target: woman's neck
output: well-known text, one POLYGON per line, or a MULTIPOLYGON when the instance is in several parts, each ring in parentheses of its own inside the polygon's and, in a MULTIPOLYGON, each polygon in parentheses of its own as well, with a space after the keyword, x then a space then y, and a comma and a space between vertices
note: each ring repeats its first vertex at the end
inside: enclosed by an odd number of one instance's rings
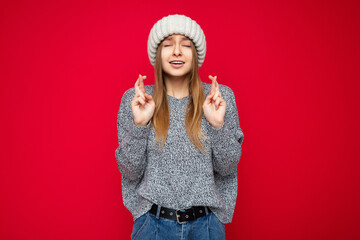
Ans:
POLYGON ((172 76, 170 77, 164 76, 164 80, 166 87, 167 90, 167 94, 173 97, 180 99, 189 95, 189 76, 174 77, 172 76))

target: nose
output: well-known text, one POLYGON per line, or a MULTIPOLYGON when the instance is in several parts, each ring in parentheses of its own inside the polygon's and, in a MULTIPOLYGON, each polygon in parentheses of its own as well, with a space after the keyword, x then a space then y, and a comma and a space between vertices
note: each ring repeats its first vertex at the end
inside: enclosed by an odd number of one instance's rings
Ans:
POLYGON ((175 44, 174 53, 174 55, 179 56, 177 55, 181 55, 180 42, 179 44, 175 44))

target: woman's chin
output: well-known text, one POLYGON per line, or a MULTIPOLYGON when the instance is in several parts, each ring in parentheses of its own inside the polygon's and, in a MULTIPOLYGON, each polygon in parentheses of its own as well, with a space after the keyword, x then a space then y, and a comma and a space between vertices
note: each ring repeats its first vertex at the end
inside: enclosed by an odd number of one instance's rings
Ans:
POLYGON ((171 77, 183 77, 189 74, 191 72, 189 71, 178 71, 174 70, 176 71, 169 71, 165 72, 164 70, 164 73, 165 75, 171 77))

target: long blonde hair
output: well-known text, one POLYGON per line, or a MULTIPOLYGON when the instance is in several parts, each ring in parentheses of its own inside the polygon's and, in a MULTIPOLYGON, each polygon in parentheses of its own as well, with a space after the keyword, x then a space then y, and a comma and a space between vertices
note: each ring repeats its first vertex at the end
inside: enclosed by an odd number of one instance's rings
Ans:
MULTIPOLYGON (((192 69, 190 72, 189 90, 190 94, 189 102, 186 109, 185 120, 185 128, 191 142, 202 152, 204 151, 203 140, 207 138, 201 129, 201 121, 203 114, 203 105, 205 98, 203 87, 199 74, 198 59, 196 48, 191 40, 191 46, 193 54, 192 69)), ((161 143, 161 150, 165 143, 170 122, 170 115, 167 97, 166 85, 164 83, 161 57, 161 53, 163 45, 163 40, 157 49, 155 65, 155 87, 152 96, 155 103, 155 109, 154 114, 151 120, 151 125, 155 130, 156 134, 155 139, 155 143, 161 143)))

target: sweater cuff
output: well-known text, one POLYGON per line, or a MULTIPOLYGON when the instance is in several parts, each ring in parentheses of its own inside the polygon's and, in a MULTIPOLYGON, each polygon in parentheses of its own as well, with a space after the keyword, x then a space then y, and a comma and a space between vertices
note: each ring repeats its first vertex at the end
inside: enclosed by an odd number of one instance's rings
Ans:
POLYGON ((218 129, 213 127, 207 120, 207 122, 211 137, 213 143, 217 143, 218 141, 222 141, 227 139, 227 134, 229 134, 229 130, 225 121, 222 126, 222 127, 218 129))
POLYGON ((148 122, 146 126, 137 126, 132 120, 132 136, 133 136, 138 139, 146 138, 148 135, 150 131, 150 123, 151 121, 148 122))

